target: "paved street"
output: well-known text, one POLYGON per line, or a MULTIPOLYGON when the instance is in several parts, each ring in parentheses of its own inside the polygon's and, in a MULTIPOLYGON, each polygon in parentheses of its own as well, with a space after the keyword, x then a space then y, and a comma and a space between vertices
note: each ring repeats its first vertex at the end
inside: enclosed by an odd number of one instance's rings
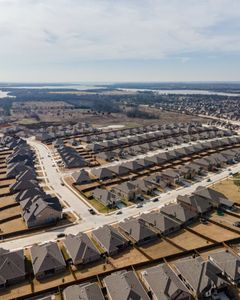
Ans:
MULTIPOLYGON (((59 228, 30 236, 7 241, 6 242, 2 241, 1 246, 7 249, 15 249, 29 246, 35 243, 45 242, 56 239, 58 234, 61 233, 70 234, 68 233, 76 234, 79 232, 88 231, 99 226, 106 224, 110 224, 122 221, 123 219, 156 209, 168 203, 175 201, 177 195, 189 194, 195 190, 199 186, 207 186, 213 183, 221 180, 229 176, 229 169, 217 174, 209 174, 207 178, 190 186, 171 191, 166 193, 162 193, 158 202, 153 202, 149 200, 148 202, 144 204, 142 208, 137 208, 136 206, 128 207, 122 209, 123 214, 117 215, 114 213, 107 215, 91 215, 88 210, 88 206, 82 201, 79 198, 74 192, 66 187, 61 185, 62 180, 60 172, 53 163, 51 156, 49 157, 50 152, 49 149, 39 142, 30 141, 30 144, 36 148, 41 160, 41 164, 45 170, 47 179, 54 192, 61 197, 61 200, 68 205, 70 210, 74 210, 79 215, 81 219, 79 222, 68 227, 59 228), (206 179, 211 178, 211 183, 206 179)), ((240 163, 231 167, 231 172, 240 172, 240 163)))

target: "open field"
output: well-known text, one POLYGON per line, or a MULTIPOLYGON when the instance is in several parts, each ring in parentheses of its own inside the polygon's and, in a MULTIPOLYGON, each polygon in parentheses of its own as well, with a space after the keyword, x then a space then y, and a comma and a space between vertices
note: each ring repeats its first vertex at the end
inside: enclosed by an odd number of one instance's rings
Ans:
POLYGON ((231 177, 227 179, 213 185, 212 184, 212 188, 222 193, 227 197, 233 201, 240 204, 240 187, 239 187, 236 185, 234 183, 231 177))

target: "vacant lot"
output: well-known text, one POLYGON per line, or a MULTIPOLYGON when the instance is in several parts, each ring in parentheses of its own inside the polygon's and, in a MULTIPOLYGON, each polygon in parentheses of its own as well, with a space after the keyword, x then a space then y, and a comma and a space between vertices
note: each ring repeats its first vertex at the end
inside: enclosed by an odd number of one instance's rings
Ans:
POLYGON ((212 188, 222 193, 227 197, 233 201, 240 204, 240 187, 236 186, 233 181, 232 179, 227 179, 225 180, 220 182, 216 184, 212 185, 212 188))
POLYGON ((25 282, 15 285, 6 289, 4 289, 0 290, 0 298, 1 300, 5 300, 14 299, 23 295, 30 294, 32 293, 31 284, 26 281, 25 282))
POLYGON ((213 224, 209 222, 208 224, 198 224, 193 227, 195 231, 199 232, 199 233, 204 235, 219 242, 220 242, 238 237, 240 235, 228 230, 223 228, 217 225, 213 224))
POLYGON ((218 222, 224 225, 234 229, 237 230, 239 230, 239 234, 240 232, 240 228, 233 225, 235 222, 239 222, 239 217, 232 216, 225 213, 224 216, 220 216, 217 214, 213 214, 211 218, 211 220, 218 222))
POLYGON ((208 244, 208 240, 204 239, 197 235, 186 230, 183 230, 181 234, 176 233, 175 235, 170 238, 169 239, 169 240, 182 248, 186 250, 189 250, 204 246, 208 244))
POLYGON ((206 251, 198 251, 201 256, 205 259, 207 259, 210 254, 215 253, 219 251, 221 251, 225 249, 227 249, 223 246, 217 246, 219 247, 214 247, 213 249, 206 251))
POLYGON ((181 250, 170 243, 164 240, 157 240, 155 243, 147 244, 143 246, 139 247, 140 252, 141 251, 150 258, 153 259, 159 258, 173 254, 175 254, 181 252, 181 250))
POLYGON ((147 261, 148 259, 142 252, 135 248, 131 248, 124 251, 118 255, 117 255, 113 257, 109 257, 108 262, 115 268, 119 268, 141 262, 147 261))
POLYGON ((5 207, 9 205, 15 204, 16 202, 13 196, 8 196, 4 197, 0 197, 0 209, 5 207))

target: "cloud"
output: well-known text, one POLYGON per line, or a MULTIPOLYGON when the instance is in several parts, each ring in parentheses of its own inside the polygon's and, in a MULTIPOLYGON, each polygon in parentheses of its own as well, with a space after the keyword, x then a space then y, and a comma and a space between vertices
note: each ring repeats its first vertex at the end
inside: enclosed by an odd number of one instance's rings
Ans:
POLYGON ((195 53, 203 53, 210 55, 238 53, 240 49, 240 37, 239 33, 240 19, 240 0, 116 0, 0 0, 0 37, 1 41, 0 54, 0 65, 20 63, 25 65, 40 64, 73 64, 78 62, 112 60, 156 60, 182 57, 180 61, 187 63, 189 57, 195 53))

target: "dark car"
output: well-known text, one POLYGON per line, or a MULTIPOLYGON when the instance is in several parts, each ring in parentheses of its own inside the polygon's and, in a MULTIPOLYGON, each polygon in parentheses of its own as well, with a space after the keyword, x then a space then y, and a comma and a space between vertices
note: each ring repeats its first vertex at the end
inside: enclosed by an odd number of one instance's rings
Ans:
POLYGON ((87 210, 91 213, 89 214, 95 215, 97 213, 92 209, 87 210))
POLYGON ((57 235, 57 238, 61 238, 65 237, 65 233, 61 233, 57 235))

